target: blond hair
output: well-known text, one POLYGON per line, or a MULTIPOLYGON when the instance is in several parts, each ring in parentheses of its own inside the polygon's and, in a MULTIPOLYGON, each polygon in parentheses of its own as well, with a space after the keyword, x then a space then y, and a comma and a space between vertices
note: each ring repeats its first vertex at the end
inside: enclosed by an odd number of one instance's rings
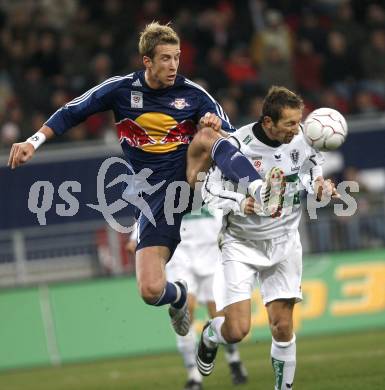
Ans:
POLYGON ((162 25, 159 23, 154 21, 146 26, 144 30, 140 33, 140 37, 138 46, 140 55, 148 57, 152 59, 155 54, 155 49, 157 45, 164 44, 172 44, 177 45, 181 42, 176 32, 170 27, 169 23, 166 25, 162 25))

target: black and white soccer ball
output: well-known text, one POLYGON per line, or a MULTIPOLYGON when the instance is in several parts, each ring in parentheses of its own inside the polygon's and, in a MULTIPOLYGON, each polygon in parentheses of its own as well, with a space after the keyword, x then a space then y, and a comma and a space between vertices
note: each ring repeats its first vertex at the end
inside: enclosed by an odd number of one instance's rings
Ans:
POLYGON ((327 108, 319 108, 310 113, 307 117, 304 123, 303 130, 306 139, 309 144, 316 149, 322 151, 330 151, 339 148, 344 142, 348 133, 347 123, 343 115, 335 109, 327 108))

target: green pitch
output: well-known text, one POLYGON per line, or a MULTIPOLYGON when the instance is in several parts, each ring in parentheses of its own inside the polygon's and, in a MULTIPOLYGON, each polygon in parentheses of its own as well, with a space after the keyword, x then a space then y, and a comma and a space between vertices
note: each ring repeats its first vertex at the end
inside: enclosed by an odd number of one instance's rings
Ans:
MULTIPOLYGON (((0 373, 0 389, 9 390, 175 390, 182 389, 185 381, 185 375, 181 359, 177 353, 104 361, 64 366, 55 368, 41 368, 0 373)), ((385 329, 358 333, 323 336, 315 338, 299 338, 297 345, 298 360, 295 390, 385 390, 385 329)), ((270 342, 241 344, 241 354, 249 372, 249 384, 237 387, 241 390, 273 390, 273 379, 269 360, 270 342)), ((224 358, 220 352, 217 361, 217 365, 212 375, 204 381, 205 390, 224 390, 234 388, 231 384, 224 358)))

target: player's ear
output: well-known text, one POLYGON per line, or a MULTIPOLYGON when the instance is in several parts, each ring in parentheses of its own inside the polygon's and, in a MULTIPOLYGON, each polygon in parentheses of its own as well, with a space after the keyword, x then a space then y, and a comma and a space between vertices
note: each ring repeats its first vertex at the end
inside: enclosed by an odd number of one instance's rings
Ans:
POLYGON ((271 128, 273 123, 272 118, 269 116, 263 116, 262 121, 264 126, 268 128, 271 128))
POLYGON ((143 63, 146 68, 151 68, 152 64, 152 62, 151 58, 147 56, 143 56, 143 63))

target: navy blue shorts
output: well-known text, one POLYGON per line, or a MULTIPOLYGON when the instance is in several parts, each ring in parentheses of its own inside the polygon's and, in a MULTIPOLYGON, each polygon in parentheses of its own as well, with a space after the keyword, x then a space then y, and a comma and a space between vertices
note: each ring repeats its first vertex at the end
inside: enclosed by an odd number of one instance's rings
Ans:
POLYGON ((168 247, 172 255, 180 241, 180 228, 182 219, 185 214, 191 211, 191 207, 193 202, 193 192, 188 185, 186 177, 186 158, 187 144, 186 147, 180 148, 176 151, 160 155, 156 155, 135 150, 134 159, 132 153, 126 153, 130 156, 129 161, 138 176, 144 168, 152 170, 152 174, 145 179, 149 185, 149 190, 139 184, 133 192, 144 188, 143 192, 139 191, 145 206, 137 210, 136 216, 138 223, 139 237, 137 250, 145 247, 156 246, 164 246, 168 247), (164 182, 159 188, 158 187, 163 180, 164 182), (157 188, 153 193, 148 193, 157 188), (145 209, 147 204, 150 209, 145 209), (151 210, 150 216, 147 212, 151 210))
MULTIPOLYGON (((152 246, 164 246, 168 247, 172 255, 180 241, 180 228, 182 219, 185 214, 191 211, 192 191, 188 188, 188 193, 184 189, 183 199, 181 199, 181 192, 174 182, 180 180, 175 180, 174 176, 167 180, 164 185, 151 196, 145 196, 143 197, 149 205, 155 220, 151 221, 141 211, 139 214, 138 223, 139 237, 137 249, 152 246), (180 201, 183 210, 177 212, 180 201), (168 187, 171 183, 172 187, 168 187), (170 188, 169 192, 166 188, 170 188)), ((185 183, 180 185, 186 186, 185 183)))

